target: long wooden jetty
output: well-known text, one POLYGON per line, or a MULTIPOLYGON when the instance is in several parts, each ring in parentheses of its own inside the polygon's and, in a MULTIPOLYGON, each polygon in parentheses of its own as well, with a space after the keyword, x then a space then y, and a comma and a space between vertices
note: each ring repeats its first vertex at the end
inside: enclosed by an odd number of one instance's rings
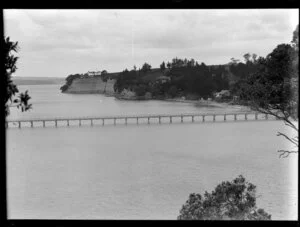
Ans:
POLYGON ((6 121, 6 127, 13 127, 17 128, 26 127, 45 127, 72 126, 69 124, 75 122, 75 126, 81 126, 83 122, 88 122, 88 124, 84 124, 92 126, 96 124, 99 125, 99 120, 101 125, 112 124, 114 125, 119 124, 123 124, 127 125, 130 119, 134 119, 134 123, 138 124, 143 123, 151 124, 155 119, 155 123, 161 124, 163 119, 168 119, 167 123, 172 123, 176 120, 182 123, 187 122, 203 122, 207 121, 218 122, 222 121, 263 120, 275 120, 277 119, 268 115, 256 112, 234 112, 232 113, 195 113, 173 114, 160 114, 138 115, 109 116, 89 117, 58 118, 48 119, 33 119, 11 120, 6 121), (62 125, 61 122, 66 123, 62 125), (140 121, 143 119, 143 122, 140 121))

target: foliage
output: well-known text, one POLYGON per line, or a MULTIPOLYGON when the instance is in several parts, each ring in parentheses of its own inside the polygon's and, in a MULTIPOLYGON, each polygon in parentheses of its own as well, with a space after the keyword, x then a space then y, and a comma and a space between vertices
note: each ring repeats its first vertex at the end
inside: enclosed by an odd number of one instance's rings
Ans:
POLYGON ((250 61, 250 57, 251 57, 250 53, 247 53, 243 55, 244 59, 245 59, 245 63, 248 63, 250 61))
POLYGON ((248 61, 246 64, 242 63, 234 64, 230 65, 230 70, 233 74, 238 76, 239 79, 244 79, 250 75, 257 71, 258 67, 257 68, 257 64, 255 64, 249 60, 248 61))
POLYGON ((256 186, 251 183, 247 182, 244 177, 241 175, 235 179, 231 182, 227 181, 220 184, 211 193, 205 192, 203 196, 193 193, 189 195, 189 199, 185 203, 180 211, 180 214, 177 218, 180 220, 270 220, 271 216, 262 209, 256 209, 256 186))
POLYGON ((239 63, 241 61, 238 59, 236 59, 232 57, 230 60, 232 61, 229 63, 235 65, 239 63))
POLYGON ((144 63, 141 69, 142 72, 146 72, 151 70, 151 65, 147 63, 144 63))
POLYGON ((167 68, 170 69, 171 67, 171 63, 169 61, 167 64, 167 68))
POLYGON ((60 90, 63 92, 67 91, 67 90, 69 87, 69 85, 65 84, 64 85, 60 87, 60 90))
POLYGON ((166 68, 164 60, 160 66, 160 68, 163 72, 166 68))
POLYGON ((163 96, 163 85, 161 84, 155 84, 149 87, 149 91, 152 95, 152 97, 159 97, 163 96))
POLYGON ((107 70, 102 70, 101 73, 101 75, 106 75, 108 73, 107 70))
POLYGON ((289 140, 296 148, 296 150, 280 150, 281 155, 286 157, 291 153, 298 153, 298 126, 294 122, 298 120, 298 73, 298 51, 296 47, 296 44, 292 46, 288 44, 280 44, 265 58, 260 57, 257 61, 257 65, 258 69, 256 73, 250 74, 245 80, 240 87, 240 94, 241 98, 246 99, 252 108, 257 111, 275 116, 278 120, 283 120, 285 124, 294 130, 297 134, 296 136, 292 138, 280 132, 276 135, 282 136, 289 140))
POLYGON ((252 56, 252 61, 254 64, 258 61, 256 60, 257 58, 257 54, 253 53, 252 56))
POLYGON ((133 71, 129 71, 126 69, 121 73, 120 73, 114 85, 114 90, 117 92, 122 92, 123 89, 132 88, 140 82, 141 82, 140 78, 137 76, 139 75, 137 71, 131 70, 133 71))
POLYGON ((213 68, 208 67, 203 62, 200 66, 194 59, 189 60, 185 59, 174 58, 171 63, 167 62, 168 72, 161 72, 165 65, 164 61, 160 66, 160 70, 161 76, 165 75, 171 79, 163 83, 156 79, 159 74, 156 69, 151 70, 149 65, 145 63, 141 71, 136 71, 134 70, 130 71, 126 70, 119 74, 119 75, 114 86, 115 91, 120 93, 125 88, 129 88, 136 91, 140 94, 145 92, 143 90, 149 91, 153 97, 157 97, 159 98, 169 96, 175 97, 181 95, 187 96, 192 94, 203 97, 211 97, 214 92, 229 88, 228 77, 224 75, 228 74, 225 66, 221 66, 213 68), (138 88, 139 84, 143 84, 143 88, 138 88), (153 78, 150 81, 149 78, 153 78))
MULTIPOLYGON (((171 84, 177 86, 177 88, 183 90, 186 94, 193 93, 197 94, 201 96, 211 96, 214 90, 216 90, 218 86, 215 84, 217 84, 216 80, 212 77, 212 73, 210 71, 209 73, 209 68, 203 64, 203 65, 191 67, 187 66, 178 67, 180 66, 173 67, 171 68, 170 73, 172 80, 171 84)), ((224 87, 218 87, 222 89, 224 87)), ((178 62, 180 62, 179 59, 178 62)))
POLYGON ((186 59, 182 59, 175 57, 177 58, 173 58, 171 64, 171 68, 182 67, 194 67, 197 62, 196 63, 194 59, 189 60, 185 58, 186 59))
POLYGON ((247 92, 248 98, 260 107, 266 109, 270 108, 275 109, 282 109, 283 111, 287 110, 287 114, 291 113, 293 117, 296 117, 296 114, 290 111, 296 110, 291 106, 292 95, 291 90, 291 84, 290 82, 292 78, 296 78, 296 74, 295 69, 292 65, 292 61, 293 49, 290 45, 286 44, 281 44, 276 47, 266 58, 260 58, 258 61, 259 67, 257 72, 248 76, 247 81, 247 85, 249 85, 247 92))
MULTIPOLYGON (((84 75, 80 74, 71 74, 64 80, 66 80, 66 84, 61 87, 60 90, 63 92, 65 92, 71 84, 72 84, 73 80, 83 77, 84 75)), ((87 75, 85 76, 86 78, 87 76, 87 75)))
POLYGON ((173 98, 177 95, 178 91, 177 92, 177 87, 174 85, 172 85, 168 90, 168 94, 173 98))
POLYGON ((137 85, 134 89, 134 93, 135 92, 137 96, 144 96, 146 94, 147 90, 147 86, 143 84, 141 84, 137 85))
POLYGON ((9 116, 9 109, 10 107, 14 107, 21 108, 21 112, 27 111, 32 108, 32 104, 28 102, 31 97, 28 95, 28 91, 25 91, 25 93, 20 93, 18 97, 16 99, 15 96, 19 91, 17 87, 13 82, 11 77, 13 73, 17 70, 17 66, 16 65, 18 58, 11 53, 13 52, 17 52, 18 50, 18 42, 12 42, 9 37, 3 37, 2 41, 3 51, 4 72, 5 80, 4 80, 6 90, 5 97, 5 116, 9 116))

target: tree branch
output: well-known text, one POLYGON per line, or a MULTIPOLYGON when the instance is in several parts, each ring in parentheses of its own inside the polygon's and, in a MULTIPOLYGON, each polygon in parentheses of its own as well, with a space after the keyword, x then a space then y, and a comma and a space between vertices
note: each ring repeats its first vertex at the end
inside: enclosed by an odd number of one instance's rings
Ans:
POLYGON ((268 109, 264 109, 257 106, 254 106, 254 109, 257 111, 262 113, 271 115, 275 117, 280 120, 283 120, 285 124, 286 125, 290 127, 296 131, 298 132, 298 129, 295 124, 294 124, 288 119, 289 117, 290 116, 283 111, 279 111, 276 113, 272 111, 274 110, 268 109), (282 113, 285 116, 280 116, 278 112, 282 113))
POLYGON ((298 153, 298 151, 292 151, 284 150, 280 150, 277 152, 281 153, 279 157, 281 158, 281 157, 285 158, 289 156, 289 154, 294 153, 298 153))
POLYGON ((298 146, 298 142, 292 141, 294 140, 290 138, 286 135, 280 132, 278 132, 277 136, 283 136, 284 137, 292 143, 297 146, 298 146))

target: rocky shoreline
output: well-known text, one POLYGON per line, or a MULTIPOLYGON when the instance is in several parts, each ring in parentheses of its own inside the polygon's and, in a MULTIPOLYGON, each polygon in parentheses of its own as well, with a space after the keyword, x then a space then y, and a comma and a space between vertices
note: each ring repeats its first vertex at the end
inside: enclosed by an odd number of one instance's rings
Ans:
POLYGON ((249 107, 242 105, 236 104, 229 102, 218 102, 211 100, 193 100, 178 98, 166 98, 162 97, 154 98, 147 98, 144 96, 126 96, 110 92, 105 92, 98 90, 94 90, 96 91, 88 91, 90 92, 84 91, 71 91, 73 92, 67 91, 66 91, 62 93, 75 94, 100 94, 104 95, 108 97, 114 97, 119 100, 134 101, 147 101, 152 100, 168 102, 173 102, 188 103, 193 104, 198 107, 203 107, 222 108, 232 108, 232 107, 240 109, 243 111, 251 111, 249 107))
POLYGON ((233 107, 241 110, 242 111, 249 112, 247 111, 251 112, 251 110, 248 106, 237 104, 236 104, 229 102, 220 102, 204 100, 185 100, 178 98, 155 98, 147 99, 143 97, 125 97, 113 95, 116 99, 122 100, 137 101, 143 101, 152 100, 168 102, 175 102, 186 103, 195 104, 195 106, 200 107, 204 107, 223 108, 231 108, 233 107))

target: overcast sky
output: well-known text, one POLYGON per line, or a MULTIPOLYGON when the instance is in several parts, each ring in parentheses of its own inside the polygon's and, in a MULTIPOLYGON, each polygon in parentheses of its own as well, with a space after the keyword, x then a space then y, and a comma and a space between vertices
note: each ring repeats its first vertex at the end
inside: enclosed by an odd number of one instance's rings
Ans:
POLYGON ((6 36, 10 36, 13 41, 18 41, 20 46, 17 76, 32 77, 65 77, 70 74, 104 70, 115 72, 126 69, 132 69, 135 64, 139 68, 145 62, 149 63, 156 69, 162 61, 169 61, 176 56, 180 58, 193 58, 200 63, 211 64, 224 64, 229 62, 231 57, 243 59, 242 55, 248 52, 264 56, 271 52, 278 44, 289 43, 292 39, 292 34, 298 23, 298 9, 276 9, 257 10, 4 10, 4 27, 6 36))

